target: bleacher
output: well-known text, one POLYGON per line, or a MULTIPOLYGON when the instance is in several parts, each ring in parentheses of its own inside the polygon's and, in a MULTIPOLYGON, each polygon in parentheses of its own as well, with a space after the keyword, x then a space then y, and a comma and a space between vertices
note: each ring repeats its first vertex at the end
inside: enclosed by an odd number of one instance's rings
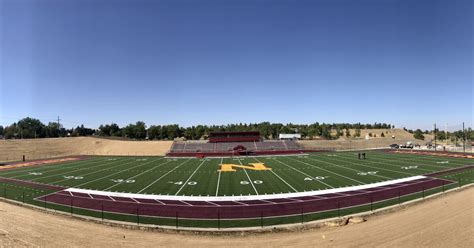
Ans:
POLYGON ((175 141, 170 150, 169 154, 174 155, 190 155, 203 153, 210 154, 235 154, 236 148, 239 148, 239 152, 245 151, 245 154, 254 153, 262 153, 267 152, 276 153, 281 152, 285 153, 294 152, 300 152, 301 149, 297 143, 293 141, 283 140, 262 140, 258 132, 219 132, 215 133, 211 133, 208 141, 175 141))

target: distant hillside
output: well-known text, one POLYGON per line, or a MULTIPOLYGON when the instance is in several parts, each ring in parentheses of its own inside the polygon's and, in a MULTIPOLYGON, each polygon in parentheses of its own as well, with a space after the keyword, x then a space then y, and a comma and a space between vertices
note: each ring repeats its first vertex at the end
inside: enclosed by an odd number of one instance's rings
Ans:
POLYGON ((354 138, 353 136, 355 133, 355 129, 349 129, 352 137, 346 138, 345 135, 345 130, 343 130, 344 136, 343 136, 336 140, 303 140, 298 142, 301 146, 307 149, 358 149, 371 148, 388 147, 389 145, 394 143, 399 144, 405 143, 410 141, 422 145, 428 141, 433 137, 430 135, 425 135, 425 140, 420 140, 414 139, 412 134, 402 129, 361 129, 361 138, 354 138), (370 133, 377 136, 375 137, 371 137, 366 141, 365 136, 370 133), (385 137, 381 137, 382 132, 384 133, 385 137))

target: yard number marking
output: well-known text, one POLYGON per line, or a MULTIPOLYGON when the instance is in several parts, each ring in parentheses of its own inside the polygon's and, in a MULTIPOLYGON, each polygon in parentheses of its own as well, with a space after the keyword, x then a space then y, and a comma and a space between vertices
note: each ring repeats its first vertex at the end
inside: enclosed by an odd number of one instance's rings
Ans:
MULTIPOLYGON (((177 185, 183 185, 183 181, 179 181, 175 182, 171 181, 167 183, 171 183, 177 185)), ((192 186, 197 185, 197 182, 193 181, 190 181, 186 184, 192 186)))
POLYGON ((370 171, 366 172, 359 172, 356 174, 364 176, 367 175, 376 175, 378 171, 370 171))
MULTIPOLYGON (((246 185, 250 184, 250 182, 245 180, 244 180, 239 183, 242 185, 246 185)), ((256 184, 261 184, 264 182, 261 180, 254 180, 253 183, 256 184)))
POLYGON ((327 176, 317 176, 315 177, 307 177, 303 180, 308 181, 319 180, 323 180, 329 177, 327 176))
POLYGON ((410 169, 415 169, 419 167, 417 166, 403 166, 405 167, 401 167, 401 169, 409 170, 410 169))
POLYGON ((136 180, 130 179, 126 180, 122 179, 112 179, 110 180, 116 183, 134 183, 135 181, 136 180))
POLYGON ((84 178, 81 176, 62 176, 66 179, 70 179, 79 180, 84 178))
POLYGON ((40 172, 29 172, 29 175, 42 175, 42 173, 40 172))

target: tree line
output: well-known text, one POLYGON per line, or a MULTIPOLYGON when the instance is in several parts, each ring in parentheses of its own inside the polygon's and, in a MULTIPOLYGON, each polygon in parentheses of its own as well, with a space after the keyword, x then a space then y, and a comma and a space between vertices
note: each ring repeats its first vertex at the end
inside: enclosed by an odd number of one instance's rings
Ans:
POLYGON ((56 122, 50 122, 44 125, 40 120, 30 117, 26 117, 6 127, 0 126, 0 136, 6 139, 37 138, 48 138, 72 136, 89 136, 93 135, 107 137, 121 137, 131 139, 172 140, 176 138, 183 138, 191 140, 205 139, 210 132, 217 131, 259 131, 263 137, 267 139, 278 138, 280 133, 299 133, 305 138, 321 137, 327 139, 333 139, 344 135, 350 137, 349 129, 356 129, 354 136, 360 136, 360 129, 367 129, 394 128, 392 124, 382 123, 366 124, 334 123, 330 124, 317 122, 312 124, 295 124, 291 123, 287 124, 265 122, 257 123, 245 123, 222 125, 196 125, 188 127, 184 127, 176 124, 164 125, 153 125, 147 126, 142 120, 122 127, 115 123, 101 125, 96 129, 88 128, 83 125, 68 129, 56 122), (331 132, 336 129, 336 134, 331 132))
MULTIPOLYGON (((258 123, 244 123, 221 125, 196 125, 188 127, 184 127, 176 124, 164 125, 153 125, 147 126, 142 120, 122 127, 115 123, 101 125, 96 129, 84 127, 83 125, 68 129, 56 122, 51 122, 44 124, 38 119, 27 117, 5 127, 0 126, 0 136, 6 139, 37 138, 48 138, 74 136, 88 136, 117 137, 140 140, 148 139, 153 140, 173 140, 177 138, 182 138, 190 140, 206 139, 209 133, 215 131, 259 131, 264 138, 269 139, 275 139, 282 133, 297 133, 301 134, 302 138, 309 139, 317 138, 328 139, 336 139, 342 136, 349 137, 360 137, 360 129, 388 129, 395 128, 395 126, 387 123, 381 123, 365 124, 357 123, 353 124, 349 123, 321 123, 317 122, 310 124, 298 124, 288 123, 288 124, 264 122, 258 123), (352 134, 350 130, 354 130, 352 134)), ((455 137, 462 137, 462 131, 448 133, 448 138, 455 137)), ((474 133, 471 128, 468 128, 466 134, 469 139, 474 139, 474 133)), ((446 138, 444 132, 437 132, 437 138, 441 140, 446 138)), ((415 134, 419 137, 419 133, 424 134, 419 130, 414 131, 406 130, 415 134)))

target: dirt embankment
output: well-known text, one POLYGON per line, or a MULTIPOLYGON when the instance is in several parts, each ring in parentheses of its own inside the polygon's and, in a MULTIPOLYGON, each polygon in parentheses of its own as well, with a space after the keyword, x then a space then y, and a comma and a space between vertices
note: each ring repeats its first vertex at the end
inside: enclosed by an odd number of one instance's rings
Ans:
POLYGON ((15 140, 0 140, 0 161, 14 161, 22 159, 22 155, 26 155, 27 159, 36 159, 49 157, 75 155, 164 155, 171 147, 172 141, 132 141, 116 140, 87 137, 71 137, 69 138, 35 139, 15 140))
POLYGON ((48 214, 35 210, 0 202, 0 246, 14 247, 23 246, 64 247, 154 247, 158 246, 173 247, 346 247, 474 247, 474 186, 460 191, 454 192, 407 207, 398 211, 371 217, 365 222, 337 227, 331 227, 293 232, 271 233, 242 236, 220 236, 181 234, 139 231, 101 225, 74 219, 64 216, 59 216, 48 214))
MULTIPOLYGON (((362 129, 360 138, 345 137, 345 129, 344 132, 344 136, 336 140, 302 140, 297 142, 306 149, 335 149, 339 150, 344 149, 365 149, 372 148, 387 147, 391 144, 402 144, 410 141, 416 144, 424 145, 427 141, 431 139, 431 135, 425 135, 425 140, 420 140, 414 139, 412 134, 402 129, 362 129), (370 133, 375 137, 369 137, 369 139, 365 139, 366 135, 370 133), (385 137, 381 137, 383 132, 385 137)), ((350 129, 351 136, 355 134, 355 130, 350 129)))

